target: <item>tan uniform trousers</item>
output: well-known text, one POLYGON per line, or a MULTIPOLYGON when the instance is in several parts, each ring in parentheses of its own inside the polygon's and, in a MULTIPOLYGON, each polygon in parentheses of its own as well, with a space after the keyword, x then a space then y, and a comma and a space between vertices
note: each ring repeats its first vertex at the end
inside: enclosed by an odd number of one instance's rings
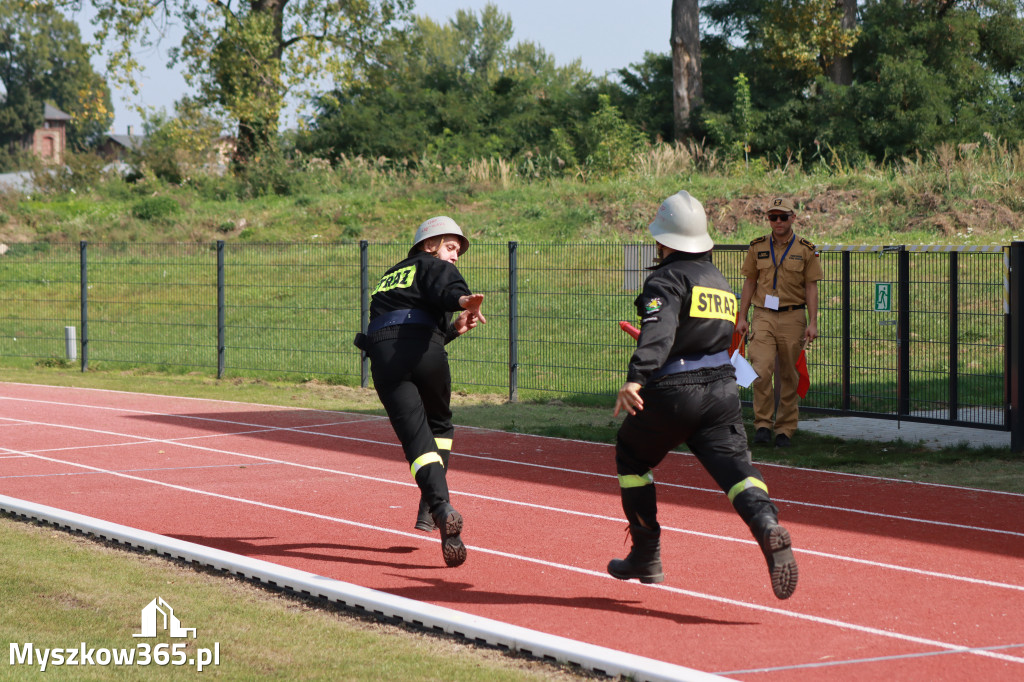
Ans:
POLYGON ((806 309, 777 312, 755 306, 751 324, 751 335, 747 348, 747 357, 758 376, 753 385, 754 427, 773 429, 775 433, 793 437, 798 425, 798 400, 797 389, 799 377, 796 367, 806 327, 806 309), (779 402, 776 410, 776 391, 772 381, 778 357, 778 373, 774 380, 779 384, 779 402))

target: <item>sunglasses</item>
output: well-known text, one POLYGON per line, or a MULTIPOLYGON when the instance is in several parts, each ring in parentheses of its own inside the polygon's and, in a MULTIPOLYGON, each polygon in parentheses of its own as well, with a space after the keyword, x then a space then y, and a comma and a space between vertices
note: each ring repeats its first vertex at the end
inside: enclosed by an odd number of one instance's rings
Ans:
POLYGON ((776 214, 777 215, 768 215, 767 217, 770 222, 783 221, 783 222, 789 220, 791 216, 791 214, 780 215, 776 214))

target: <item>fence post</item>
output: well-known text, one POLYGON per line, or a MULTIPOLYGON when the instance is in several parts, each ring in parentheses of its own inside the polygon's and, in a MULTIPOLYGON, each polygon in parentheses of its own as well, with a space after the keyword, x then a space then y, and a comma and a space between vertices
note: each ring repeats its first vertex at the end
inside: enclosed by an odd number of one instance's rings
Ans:
POLYGON ((949 374, 948 383, 949 419, 955 421, 958 417, 958 401, 959 383, 958 379, 959 349, 958 337, 959 333, 959 298, 958 294, 959 278, 959 265, 958 252, 954 250, 949 253, 950 258, 948 266, 949 288, 949 302, 948 309, 951 313, 949 317, 949 374))
POLYGON ((1024 420, 1021 413, 1022 403, 1021 391, 1024 386, 1024 309, 1024 242, 1017 241, 1011 243, 1009 250, 1009 288, 1007 360, 1007 375, 1009 416, 1011 440, 1010 451, 1017 452, 1024 451, 1024 420))
MULTIPOLYGON (((361 311, 360 330, 364 335, 367 331, 369 319, 369 277, 368 240, 361 240, 359 244, 360 252, 360 293, 361 311)), ((361 388, 367 388, 369 383, 369 359, 367 353, 361 350, 361 388)))
POLYGON ((81 335, 81 371, 86 372, 88 368, 88 289, 87 262, 87 241, 80 241, 80 324, 82 332, 81 335))
POLYGON ((226 335, 225 286, 225 260, 224 248, 225 242, 219 239, 216 243, 217 263, 217 378, 221 379, 224 375, 226 355, 226 335))
POLYGON ((910 414, 910 311, 910 252, 900 245, 898 255, 898 368, 898 400, 897 415, 910 414))
POLYGON ((508 244, 509 296, 509 362, 508 366, 509 372, 509 402, 517 402, 518 398, 518 309, 517 264, 517 242, 509 241, 508 244))
POLYGON ((851 362, 851 255, 849 250, 844 249, 841 254, 842 274, 842 291, 841 318, 842 322, 841 355, 841 409, 845 412, 849 411, 851 406, 851 373, 850 368, 851 362))

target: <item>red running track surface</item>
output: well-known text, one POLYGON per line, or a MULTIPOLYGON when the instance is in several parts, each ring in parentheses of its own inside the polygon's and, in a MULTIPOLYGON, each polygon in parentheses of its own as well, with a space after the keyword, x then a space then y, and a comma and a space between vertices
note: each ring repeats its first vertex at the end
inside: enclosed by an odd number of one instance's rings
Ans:
POLYGON ((774 599, 761 553, 728 502, 692 456, 674 453, 656 470, 666 583, 650 585, 618 581, 604 573, 608 561, 629 551, 610 445, 457 427, 449 477, 453 503, 464 516, 468 562, 452 570, 442 562, 438 537, 413 530, 418 494, 389 423, 376 416, 94 390, 0 383, 0 493, 287 566, 528 628, 742 680, 1024 680, 1024 496, 764 465, 760 465, 792 538, 801 573, 798 589, 789 601, 774 599))

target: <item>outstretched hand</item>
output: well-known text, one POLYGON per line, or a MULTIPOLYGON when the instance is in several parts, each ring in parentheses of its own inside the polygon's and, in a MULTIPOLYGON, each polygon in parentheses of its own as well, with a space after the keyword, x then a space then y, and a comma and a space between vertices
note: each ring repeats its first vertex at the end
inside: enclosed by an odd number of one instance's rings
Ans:
POLYGON ((641 384, 627 381, 620 389, 617 395, 615 406, 613 413, 613 417, 617 416, 624 409, 629 415, 634 415, 639 411, 643 411, 643 400, 639 394, 641 388, 641 384))
POLYGON ((480 311, 481 306, 484 298, 484 294, 473 294, 460 297, 459 302, 460 306, 467 312, 474 316, 480 323, 486 323, 486 320, 480 311))
POLYGON ((486 319, 479 310, 484 298, 484 294, 472 294, 467 296, 462 296, 459 301, 460 305, 464 310, 457 316, 453 322, 454 327, 457 333, 461 335, 474 328, 480 323, 486 324, 486 319))
POLYGON ((477 314, 464 310, 453 320, 453 325, 455 330, 459 335, 463 334, 477 326, 478 322, 482 321, 481 317, 477 314))

